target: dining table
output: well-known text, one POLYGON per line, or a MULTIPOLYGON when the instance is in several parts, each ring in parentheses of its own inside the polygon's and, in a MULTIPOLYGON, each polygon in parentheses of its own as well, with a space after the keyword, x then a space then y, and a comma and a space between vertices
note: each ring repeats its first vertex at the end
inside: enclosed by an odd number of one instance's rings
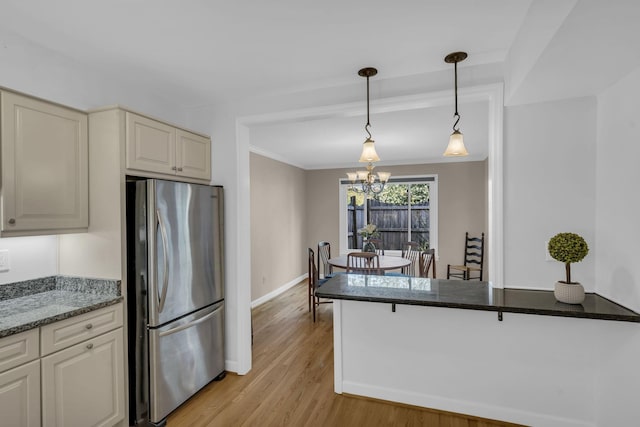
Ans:
MULTIPOLYGON (((389 256, 379 255, 379 268, 386 271, 391 270, 399 269, 407 266, 411 264, 411 260, 403 257, 397 256, 389 256)), ((347 254, 343 254, 336 257, 330 258, 328 262, 331 266, 347 270, 347 254)))

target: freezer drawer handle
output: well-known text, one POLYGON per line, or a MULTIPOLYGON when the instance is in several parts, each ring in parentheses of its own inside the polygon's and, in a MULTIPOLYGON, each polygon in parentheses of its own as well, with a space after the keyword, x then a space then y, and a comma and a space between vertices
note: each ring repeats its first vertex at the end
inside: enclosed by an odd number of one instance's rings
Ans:
POLYGON ((163 288, 159 297, 159 302, 158 312, 162 312, 165 302, 167 293, 168 281, 168 250, 166 229, 159 210, 156 210, 157 221, 160 228, 162 240, 163 250, 164 275, 163 278, 163 288))
POLYGON ((220 307, 212 312, 197 320, 177 327, 166 331, 160 332, 159 336, 162 337, 176 333, 189 328, 198 324, 206 321, 215 315, 223 307, 220 307))

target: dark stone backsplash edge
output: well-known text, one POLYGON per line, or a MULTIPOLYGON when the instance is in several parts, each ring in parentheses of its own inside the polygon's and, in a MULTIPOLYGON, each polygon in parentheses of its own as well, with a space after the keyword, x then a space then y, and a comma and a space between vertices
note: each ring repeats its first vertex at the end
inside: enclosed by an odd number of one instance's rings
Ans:
POLYGON ((108 295, 121 296, 121 280, 77 277, 61 275, 57 275, 0 285, 0 301, 7 300, 54 290, 77 292, 99 295, 108 295))

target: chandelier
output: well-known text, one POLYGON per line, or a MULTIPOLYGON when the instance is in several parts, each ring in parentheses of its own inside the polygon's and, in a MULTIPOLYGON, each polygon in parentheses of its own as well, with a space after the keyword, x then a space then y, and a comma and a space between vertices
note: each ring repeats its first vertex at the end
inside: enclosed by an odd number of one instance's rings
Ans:
POLYGON ((467 52, 455 52, 448 55, 444 58, 445 62, 454 64, 454 83, 455 87, 454 91, 455 103, 455 111, 454 115, 455 121, 453 127, 453 133, 451 134, 449 142, 443 156, 467 156, 468 153, 464 145, 463 135, 457 126, 460 120, 460 116, 458 112, 457 81, 457 63, 467 59, 467 52))
POLYGON ((391 174, 387 172, 377 172, 377 176, 373 171, 374 167, 374 162, 381 161, 375 149, 374 142, 369 128, 371 127, 369 115, 369 78, 376 75, 378 71, 374 68, 368 67, 358 71, 358 76, 366 77, 367 81, 367 122, 365 126, 365 130, 368 136, 364 142, 362 153, 358 162, 367 163, 366 170, 353 172, 347 172, 348 179, 351 181, 351 190, 357 192, 363 193, 368 196, 382 192, 391 174))

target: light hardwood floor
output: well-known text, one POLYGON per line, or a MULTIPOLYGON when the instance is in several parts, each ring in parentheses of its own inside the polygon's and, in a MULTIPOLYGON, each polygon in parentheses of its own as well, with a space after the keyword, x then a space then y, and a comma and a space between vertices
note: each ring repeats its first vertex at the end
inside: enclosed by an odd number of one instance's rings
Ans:
POLYGON ((212 382, 173 413, 168 418, 168 427, 241 426, 368 426, 436 426, 459 427, 492 427, 515 426, 513 424, 345 395, 336 395, 333 390, 332 304, 320 305, 318 321, 314 324, 305 299, 307 286, 305 281, 285 293, 253 310, 254 341, 252 370, 245 376, 229 374, 221 382, 212 382))

